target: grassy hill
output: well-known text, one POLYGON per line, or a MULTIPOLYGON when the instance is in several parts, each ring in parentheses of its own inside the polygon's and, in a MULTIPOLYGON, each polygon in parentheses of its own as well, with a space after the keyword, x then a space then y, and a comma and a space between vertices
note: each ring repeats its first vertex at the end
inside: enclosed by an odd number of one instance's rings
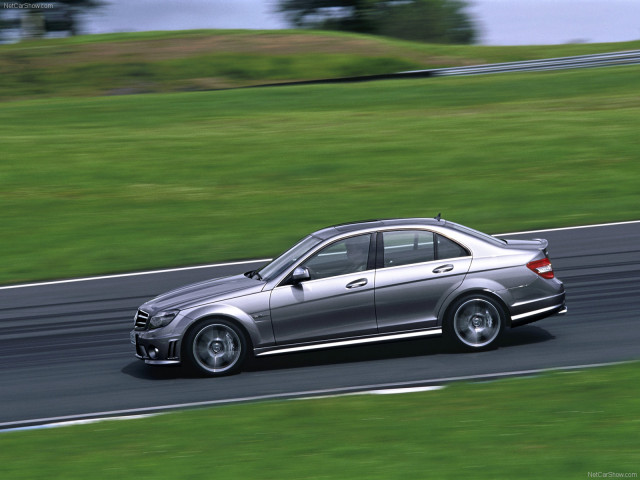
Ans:
POLYGON ((640 202, 637 133, 640 129, 640 66, 612 68, 332 85, 82 98, 40 99, 4 103, 0 109, 0 129, 3 133, 0 200, 3 224, 0 248, 3 253, 2 283, 276 255, 309 231, 331 224, 375 217, 432 216, 441 211, 444 217, 491 232, 637 219, 640 202))
POLYGON ((83 96, 207 90, 287 81, 387 73, 413 69, 422 69, 606 52, 640 48, 640 42, 612 44, 577 44, 573 45, 494 47, 439 45, 401 41, 380 37, 330 32, 294 31, 242 31, 212 30, 180 32, 152 32, 83 36, 65 39, 47 39, 0 46, 0 101, 47 96, 83 96))

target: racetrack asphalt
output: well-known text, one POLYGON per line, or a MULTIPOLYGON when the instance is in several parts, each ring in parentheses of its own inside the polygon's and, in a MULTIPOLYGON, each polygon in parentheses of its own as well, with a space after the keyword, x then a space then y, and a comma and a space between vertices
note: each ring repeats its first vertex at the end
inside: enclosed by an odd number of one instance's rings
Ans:
POLYGON ((133 275, 0 289, 0 429, 70 418, 150 411, 170 406, 242 399, 297 396, 304 392, 355 391, 369 387, 437 384, 454 377, 464 377, 640 359, 640 222, 555 230, 506 236, 506 238, 547 238, 556 275, 566 284, 568 315, 552 317, 505 332, 498 350, 464 354, 450 352, 439 338, 432 338, 251 359, 241 374, 219 378, 193 377, 181 367, 151 367, 136 359, 128 337, 138 305, 160 293, 185 284, 250 270, 262 263, 245 263, 140 275, 133 275))

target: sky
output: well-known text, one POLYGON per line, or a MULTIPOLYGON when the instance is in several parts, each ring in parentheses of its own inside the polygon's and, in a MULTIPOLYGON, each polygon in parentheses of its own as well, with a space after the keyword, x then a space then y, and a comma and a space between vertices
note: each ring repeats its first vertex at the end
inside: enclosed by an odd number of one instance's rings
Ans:
MULTIPOLYGON (((479 43, 486 45, 554 44, 585 42, 614 42, 640 39, 640 0, 466 0, 479 29, 479 43)), ((277 1, 270 0, 107 0, 108 5, 99 12, 92 13, 85 25, 86 33, 99 33, 146 30, 172 30, 206 28, 274 29, 288 28, 284 17, 276 12, 277 1)))

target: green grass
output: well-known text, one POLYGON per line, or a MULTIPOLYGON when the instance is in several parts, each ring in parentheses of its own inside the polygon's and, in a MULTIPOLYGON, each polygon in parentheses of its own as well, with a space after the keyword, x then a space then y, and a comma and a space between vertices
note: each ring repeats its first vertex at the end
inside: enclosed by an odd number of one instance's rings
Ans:
MULTIPOLYGON (((482 47, 427 45, 336 33, 195 31, 104 35, 0 46, 0 99, 13 101, 0 103, 0 219, 1 283, 94 274, 274 255, 304 234, 329 224, 374 217, 431 216, 442 210, 444 217, 491 232, 637 219, 640 202, 638 153, 640 67, 627 67, 561 72, 229 91, 72 98, 108 93, 202 89, 258 83, 262 81, 377 73, 408 68, 482 63, 639 48, 640 43, 541 47, 482 47)), ((388 397, 354 397, 245 405, 177 413, 148 419, 0 435, 0 466, 3 478, 258 478, 587 478, 589 472, 638 472, 639 374, 637 364, 580 373, 556 373, 539 378, 450 387, 443 391, 388 397)))
POLYGON ((640 48, 640 42, 543 46, 487 47, 478 46, 426 44, 365 35, 297 30, 260 31, 226 30, 196 30, 183 32, 152 32, 81 36, 65 39, 47 39, 0 46, 0 101, 53 96, 84 96, 160 92, 206 90, 286 81, 390 73, 399 71, 597 53, 640 48))
POLYGON ((585 371, 546 374, 536 378, 521 378, 481 384, 455 384, 439 391, 387 396, 365 395, 297 401, 268 402, 189 411, 124 422, 116 421, 46 430, 0 434, 0 462, 5 477, 14 480, 39 478, 60 479, 194 479, 198 478, 313 479, 354 479, 381 480, 414 478, 533 479, 547 478, 586 479, 590 472, 640 473, 640 438, 637 434, 640 420, 640 371, 636 363, 585 371))
POLYGON ((379 82, 365 84, 254 89, 213 92, 5 102, 0 109, 1 150, 0 171, 2 219, 0 283, 93 274, 275 255, 301 236, 325 225, 368 218, 442 215, 452 220, 491 232, 637 219, 640 202, 638 152, 640 123, 639 66, 562 72, 379 82))

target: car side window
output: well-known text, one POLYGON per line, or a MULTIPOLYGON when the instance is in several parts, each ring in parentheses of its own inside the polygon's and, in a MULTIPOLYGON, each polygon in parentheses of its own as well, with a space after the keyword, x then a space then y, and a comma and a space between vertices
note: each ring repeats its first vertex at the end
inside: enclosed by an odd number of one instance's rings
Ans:
POLYGON ((447 238, 437 234, 437 258, 440 260, 461 257, 469 256, 469 252, 465 248, 453 241, 447 238))
POLYGON ((416 231, 399 231, 383 232, 383 243, 384 247, 383 252, 384 257, 383 262, 384 267, 391 267, 431 261, 435 260, 434 235, 432 232, 414 230, 416 231))
POLYGON ((367 234, 348 238, 334 243, 324 248, 310 258, 301 265, 309 270, 311 280, 314 280, 363 271, 367 269, 371 238, 371 234, 367 234))

